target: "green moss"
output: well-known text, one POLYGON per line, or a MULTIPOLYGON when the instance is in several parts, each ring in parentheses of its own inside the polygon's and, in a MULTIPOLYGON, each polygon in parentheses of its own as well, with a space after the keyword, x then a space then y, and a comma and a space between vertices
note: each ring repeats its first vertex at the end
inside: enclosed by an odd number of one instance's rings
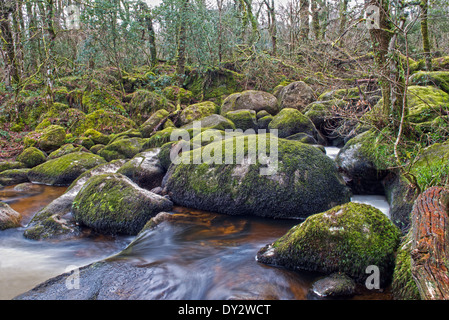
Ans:
POLYGON ((81 135, 89 129, 94 129, 104 134, 119 133, 136 127, 135 122, 123 116, 112 111, 100 109, 87 115, 85 119, 79 125, 73 133, 77 135, 81 135))
POLYGON ((22 169, 26 167, 24 163, 17 161, 0 161, 0 172, 13 169, 22 169))
POLYGON ((257 130, 258 127, 257 124, 256 112, 252 110, 238 110, 234 111, 231 111, 227 113, 226 113, 225 117, 230 120, 234 123, 237 129, 247 130, 248 129, 252 129, 257 130))
POLYGON ((55 159, 68 154, 75 152, 90 152, 85 147, 81 146, 75 146, 72 144, 65 144, 58 149, 54 151, 48 156, 48 160, 55 159))
POLYGON ((325 101, 337 99, 359 99, 359 87, 354 87, 356 88, 341 89, 328 91, 322 94, 318 97, 318 101, 325 101))
POLYGON ((185 125, 196 120, 199 120, 210 115, 218 113, 219 107, 214 103, 210 101, 200 103, 191 105, 187 107, 181 112, 180 117, 180 125, 185 125))
POLYGON ((292 135, 298 133, 303 132, 315 137, 317 133, 314 125, 309 118, 305 117, 301 112, 295 109, 291 108, 284 108, 276 115, 270 123, 268 127, 271 130, 275 129, 278 130, 278 135, 281 139, 292 135))
POLYGON ((304 216, 343 201, 349 201, 349 196, 337 173, 334 163, 320 151, 316 148, 297 142, 280 139, 265 137, 266 150, 261 149, 263 136, 254 135, 244 136, 243 135, 211 143, 187 153, 182 153, 179 159, 181 163, 176 165, 170 172, 167 182, 167 189, 173 193, 174 199, 179 205, 188 206, 199 209, 231 214, 250 214, 271 217, 285 217, 304 216), (272 160, 271 165, 274 171, 272 175, 262 175, 260 170, 268 167, 258 161, 257 154, 262 153, 270 154, 270 143, 278 143, 278 158, 272 160), (241 164, 245 158, 247 162, 249 157, 255 162, 241 164), (213 159, 217 159, 222 163, 215 163, 213 159), (323 193, 327 194, 326 198, 321 197, 323 193))
POLYGON ((109 143, 110 137, 106 135, 101 133, 94 129, 89 129, 84 132, 83 136, 91 139, 94 143, 95 144, 102 144, 106 145, 109 143))
POLYGON ((66 131, 63 127, 56 125, 51 125, 42 130, 38 130, 27 135, 24 139, 24 143, 25 147, 31 147, 35 146, 42 150, 47 152, 55 150, 64 144, 66 135, 66 131))
POLYGON ((31 168, 36 166, 46 161, 46 156, 42 151, 38 149, 33 147, 28 147, 30 148, 27 148, 18 156, 16 160, 23 163, 27 168, 31 168))
POLYGON ((153 91, 141 89, 133 93, 131 100, 129 104, 129 112, 133 120, 139 125, 143 123, 148 117, 156 111, 163 109, 163 110, 172 111, 176 108, 167 100, 167 98, 153 91))
POLYGON ((69 185, 80 175, 86 171, 98 165, 106 162, 103 158, 91 153, 83 152, 73 152, 55 159, 50 160, 30 170, 27 177, 33 182, 51 185, 69 185))
POLYGON ((98 154, 109 162, 113 160, 122 159, 129 159, 133 157, 138 153, 143 150, 146 140, 141 138, 123 138, 125 139, 120 139, 113 142, 109 144, 98 153, 98 154))
POLYGON ((6 186, 20 184, 20 183, 29 182, 28 175, 28 174, 30 170, 29 168, 25 168, 21 169, 11 169, 0 172, 0 185, 6 186))
POLYGON ((444 57, 436 58, 432 59, 432 65, 435 70, 448 70, 449 68, 449 56, 442 56, 444 57))
POLYGON ((139 129, 142 134, 143 138, 148 138, 152 135, 154 130, 164 119, 168 117, 170 113, 166 110, 162 109, 153 113, 150 118, 149 118, 141 125, 139 129))
POLYGON ((193 98, 193 94, 191 91, 175 86, 171 86, 164 88, 162 91, 163 95, 168 99, 175 102, 179 100, 180 100, 181 103, 189 103, 193 98))
POLYGON ((106 90, 103 88, 97 88, 92 91, 84 91, 82 99, 83 110, 87 113, 91 113, 101 109, 105 110, 109 110, 117 112, 121 114, 126 114, 125 109, 119 97, 116 93, 106 90))
POLYGON ((368 205, 356 203, 349 203, 333 208, 325 212, 310 216, 302 223, 294 227, 285 235, 271 245, 269 250, 274 250, 267 254, 263 250, 259 256, 259 261, 270 262, 289 268, 327 273, 336 272, 343 272, 360 282, 364 282, 367 276, 365 271, 368 266, 374 265, 379 268, 383 285, 388 283, 394 267, 395 252, 400 240, 400 232, 380 210, 368 205))
POLYGON ((429 86, 434 86, 439 88, 445 92, 449 94, 449 71, 437 71, 433 72, 421 71, 414 74, 410 77, 410 85, 429 86))
POLYGON ((407 120, 414 123, 419 123, 432 120, 441 114, 441 110, 448 110, 449 106, 449 94, 435 87, 429 86, 410 86, 408 89, 407 99, 408 107, 408 111, 407 120))
POLYGON ((402 241, 396 257, 395 267, 393 275, 392 287, 392 291, 396 299, 403 300, 420 300, 420 295, 416 283, 413 278, 411 271, 411 233, 410 231, 402 241))
POLYGON ((154 216, 159 212, 169 210, 173 207, 171 201, 140 188, 123 175, 119 174, 105 174, 91 177, 75 198, 72 207, 74 219, 81 224, 89 227, 99 232, 109 234, 127 234, 136 235, 150 218, 154 216))
POLYGON ((256 113, 260 111, 264 110, 273 115, 277 114, 279 110, 278 102, 275 96, 267 92, 254 90, 246 90, 248 91, 239 92, 232 94, 225 99, 221 107, 220 114, 223 115, 231 111, 246 109, 249 110, 254 110, 256 113))

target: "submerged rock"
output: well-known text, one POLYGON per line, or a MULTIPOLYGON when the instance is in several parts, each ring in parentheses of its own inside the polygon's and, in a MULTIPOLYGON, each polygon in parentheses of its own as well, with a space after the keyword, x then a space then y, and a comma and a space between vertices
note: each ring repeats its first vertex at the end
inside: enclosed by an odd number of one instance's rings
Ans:
POLYGON ((344 274, 340 273, 334 273, 329 276, 320 279, 314 282, 311 289, 311 297, 315 296, 319 299, 328 298, 335 298, 348 297, 354 295, 356 287, 355 282, 349 277, 344 274))
POLYGON ((141 188, 124 175, 116 173, 117 174, 104 174, 90 178, 74 199, 72 208, 75 221, 98 232, 106 234, 123 234, 136 235, 150 218, 162 211, 166 211, 172 209, 173 203, 165 198, 141 188))
POLYGON ((391 279, 394 267, 395 253, 400 241, 401 232, 381 211, 369 205, 351 202, 309 217, 302 223, 292 228, 282 237, 273 243, 266 246, 257 253, 257 260, 262 263, 284 267, 291 269, 313 271, 324 273, 343 272, 358 282, 364 282, 368 276, 366 272, 368 266, 375 266, 379 268, 380 276, 380 285, 385 286, 391 279))
POLYGON ((9 205, 5 203, 0 201, 0 230, 5 230, 11 228, 16 228, 21 226, 21 222, 22 218, 21 214, 16 211, 9 206, 9 205))
POLYGON ((277 218, 302 218, 326 210, 350 200, 349 192, 338 173, 334 162, 315 147, 298 142, 260 135, 240 136, 209 144, 205 147, 182 153, 177 164, 173 164, 164 179, 163 185, 173 201, 178 205, 215 212, 237 215, 253 215, 277 218), (276 146, 278 150, 277 156, 269 151, 276 146), (268 167, 264 158, 262 153, 269 157, 268 167), (260 146, 264 144, 262 139, 266 139, 266 149, 260 146), (229 156, 234 157, 229 165, 229 156))

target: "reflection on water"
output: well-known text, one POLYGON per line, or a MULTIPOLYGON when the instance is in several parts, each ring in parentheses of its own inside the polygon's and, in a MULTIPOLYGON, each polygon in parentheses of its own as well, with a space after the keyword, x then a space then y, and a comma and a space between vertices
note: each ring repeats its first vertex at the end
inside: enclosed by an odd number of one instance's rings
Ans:
MULTIPOLYGON (((249 217, 238 217, 211 213, 178 207, 174 207, 169 219, 154 229, 147 230, 136 237, 106 237, 88 233, 80 239, 60 241, 36 241, 28 240, 23 237, 23 228, 0 231, 0 299, 10 299, 32 288, 42 282, 66 271, 68 267, 87 265, 95 261, 105 259, 112 264, 116 263, 148 271, 126 285, 131 286, 132 296, 138 299, 297 299, 307 299, 308 290, 318 274, 300 273, 259 264, 255 259, 256 253, 260 248, 284 235, 298 220, 277 220, 249 217)), ((0 199, 6 201, 17 211, 24 215, 26 222, 30 220, 34 213, 64 192, 65 188, 38 186, 26 191, 17 191, 10 187, 0 190, 0 199)), ((369 293, 354 298, 373 299, 387 299, 386 294, 369 293)))

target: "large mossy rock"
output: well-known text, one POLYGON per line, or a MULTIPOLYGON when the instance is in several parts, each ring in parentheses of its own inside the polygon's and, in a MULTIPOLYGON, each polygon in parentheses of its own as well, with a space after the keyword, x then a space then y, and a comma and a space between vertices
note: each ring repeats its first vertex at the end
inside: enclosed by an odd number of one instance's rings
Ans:
POLYGON ((393 154, 392 150, 388 150, 388 145, 386 146, 380 141, 383 136, 379 135, 372 131, 366 131, 349 140, 339 152, 335 160, 338 167, 348 185, 355 194, 384 194, 384 188, 381 181, 386 177, 388 165, 384 161, 383 157, 389 157, 393 154))
POLYGON ((146 223, 150 219, 158 213, 164 211, 171 210, 173 203, 169 200, 139 187, 128 178, 125 175, 117 174, 106 174, 93 177, 87 181, 85 185, 77 195, 72 206, 74 219, 80 224, 93 229, 98 232, 106 234, 123 234, 136 235, 146 223))
POLYGON ((278 99, 280 107, 280 109, 289 108, 296 109, 302 111, 304 108, 315 100, 315 95, 313 89, 304 82, 302 81, 296 81, 287 85, 281 89, 278 95, 278 99))
POLYGON ((167 98, 153 91, 149 91, 144 89, 139 89, 132 94, 131 99, 129 105, 129 112, 131 116, 137 124, 141 124, 143 119, 147 119, 150 115, 159 110, 173 110, 174 106, 167 100, 167 98))
POLYGON ((214 103, 210 101, 207 101, 191 105, 183 109, 179 117, 179 124, 182 126, 192 122, 206 117, 218 113, 219 107, 214 103))
POLYGON ((409 86, 407 96, 408 113, 406 117, 407 120, 414 123, 420 123, 432 120, 441 115, 442 110, 447 110, 449 107, 449 94, 436 87, 430 86, 409 86))
POLYGON ((417 86, 434 86, 439 88, 445 92, 449 94, 449 71, 435 71, 431 72, 425 71, 419 71, 410 76, 410 84, 417 86))
POLYGON ((5 230, 11 228, 16 228, 21 226, 21 222, 22 218, 21 214, 16 211, 9 206, 9 205, 5 203, 0 201, 0 231, 5 230))
POLYGON ((268 126, 269 130, 277 129, 279 138, 285 138, 293 135, 299 133, 305 133, 315 138, 317 137, 318 133, 314 125, 310 119, 305 116, 299 111, 295 109, 291 108, 284 108, 275 116, 268 126))
POLYGON ((17 161, 0 161, 0 173, 7 170, 18 169, 22 169, 26 168, 25 164, 21 162, 17 161))
POLYGON ((72 132, 77 135, 81 135, 89 129, 94 129, 104 134, 120 133, 136 127, 136 125, 134 121, 116 112, 109 110, 100 109, 86 115, 86 117, 72 132))
POLYGON ((240 129, 244 131, 248 130, 249 129, 256 130, 258 129, 258 125, 256 116, 256 112, 253 110, 245 110, 241 110, 231 111, 227 113, 226 113, 225 117, 230 120, 235 124, 236 129, 240 129))
POLYGON ((197 123, 201 128, 202 129, 208 129, 225 130, 227 129, 232 130, 236 129, 236 127, 234 123, 230 120, 222 116, 217 114, 214 114, 203 118, 196 122, 187 124, 187 125, 180 127, 183 129, 190 129, 194 128, 194 124, 197 123))
POLYGON ((395 253, 400 241, 401 234, 398 228, 379 210, 369 205, 351 202, 309 217, 302 223, 294 227, 282 237, 273 243, 266 246, 259 251, 257 255, 258 261, 267 264, 285 267, 289 269, 313 271, 324 273, 342 272, 359 282, 365 282, 368 276, 366 271, 369 266, 375 266, 379 268, 381 285, 384 286, 390 282, 394 267, 395 253))
POLYGON ((195 149, 190 152, 183 152, 171 167, 164 180, 164 186, 174 202, 179 205, 204 210, 234 215, 252 215, 277 218, 303 218, 315 213, 325 211, 336 205, 350 201, 350 195, 339 174, 333 161, 316 148, 299 142, 281 139, 268 135, 249 135, 236 137, 211 143, 204 147, 195 149), (271 161, 260 161, 264 158, 261 154, 266 155, 271 161), (276 145, 278 150, 277 155, 272 151, 276 145))
POLYGON ((81 234, 81 230, 74 220, 71 214, 73 201, 86 182, 93 176, 109 173, 115 173, 125 162, 125 160, 117 160, 99 165, 83 173, 74 181, 70 185, 64 193, 59 197, 55 199, 35 214, 26 228, 24 232, 24 237, 28 239, 37 240, 44 240, 65 239, 77 237, 81 234))
POLYGON ((72 144, 64 144, 63 146, 49 154, 48 159, 49 160, 55 159, 68 154, 75 152, 90 152, 85 147, 81 146, 76 146, 72 144))
POLYGON ((61 185, 59 186, 69 185, 84 172, 106 162, 102 157, 90 153, 82 152, 74 152, 52 160, 50 160, 32 169, 28 173, 28 178, 31 182, 52 185, 61 185))
POLYGON ((275 96, 267 92, 261 91, 252 90, 248 90, 243 92, 235 93, 227 97, 223 102, 221 109, 221 115, 225 115, 227 113, 231 111, 246 109, 253 110, 257 113, 258 112, 264 110, 273 115, 277 114, 279 108, 277 100, 275 96))
POLYGON ((148 138, 152 135, 154 131, 162 122, 163 121, 168 117, 170 113, 166 110, 162 109, 155 112, 141 125, 139 129, 142 134, 142 137, 147 138, 148 138))
POLYGON ((46 160, 46 155, 40 150, 34 147, 29 147, 24 150, 16 159, 18 161, 22 163, 28 168, 32 168, 45 162, 46 160))
POLYGON ((117 140, 109 144, 98 152, 98 155, 109 161, 120 159, 130 159, 132 158, 141 151, 145 144, 145 139, 139 138, 133 137, 135 138, 126 138, 117 140))
POLYGON ((29 134, 25 137, 24 142, 25 147, 36 147, 46 152, 54 151, 64 144, 66 136, 66 132, 64 128, 58 125, 51 125, 42 130, 38 130, 29 134))

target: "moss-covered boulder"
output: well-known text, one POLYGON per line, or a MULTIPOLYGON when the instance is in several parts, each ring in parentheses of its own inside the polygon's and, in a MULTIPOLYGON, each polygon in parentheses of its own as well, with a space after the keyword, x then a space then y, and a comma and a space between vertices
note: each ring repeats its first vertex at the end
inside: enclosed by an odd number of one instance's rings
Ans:
POLYGON ((70 185, 64 193, 59 197, 55 199, 35 214, 27 226, 24 232, 24 237, 28 239, 37 240, 47 240, 76 238, 81 235, 81 229, 73 219, 71 213, 73 201, 78 193, 89 179, 94 176, 107 173, 114 173, 126 162, 123 160, 118 160, 101 164, 83 173, 74 181, 70 185))
POLYGON ((5 203, 0 201, 0 231, 5 230, 11 228, 17 228, 21 226, 21 222, 22 218, 21 214, 16 211, 9 206, 9 205, 5 203))
POLYGON ((80 136, 89 129, 94 129, 104 134, 119 133, 137 127, 134 121, 116 112, 109 110, 100 109, 86 115, 85 119, 77 126, 73 133, 80 136))
POLYGON ((120 139, 113 142, 109 144, 104 148, 99 151, 98 155, 102 157, 108 161, 108 162, 113 160, 120 159, 130 159, 134 157, 138 153, 142 150, 145 144, 146 140, 141 138, 123 138, 125 139, 120 139))
POLYGON ((31 169, 27 168, 25 169, 14 169, 6 170, 0 173, 0 185, 7 186, 14 185, 30 181, 28 177, 28 174, 31 169))
POLYGON ((103 158, 91 153, 81 152, 74 152, 52 160, 50 160, 32 169, 28 173, 28 177, 31 182, 53 185, 69 185, 84 172, 96 166, 106 162, 103 158))
POLYGON ((179 124, 182 126, 194 121, 199 120, 208 116, 218 113, 219 107, 214 103, 210 101, 207 101, 191 105, 183 109, 179 117, 179 124))
POLYGON ((91 139, 94 143, 95 144, 101 144, 106 145, 109 143, 110 139, 110 137, 94 129, 89 129, 84 132, 83 136, 91 139))
POLYGON ((433 69, 438 71, 445 70, 449 70, 449 56, 445 56, 441 57, 432 59, 432 65, 433 69))
POLYGON ((413 74, 410 78, 410 85, 427 86, 434 86, 439 88, 445 92, 449 94, 449 71, 436 71, 432 72, 424 71, 420 71, 413 74))
POLYGON ((117 172, 126 176, 138 185, 143 188, 149 190, 160 186, 163 178, 165 174, 165 171, 161 164, 158 156, 160 151, 159 147, 139 153, 130 160, 123 165, 117 172))
POLYGON ((258 129, 263 130, 268 130, 269 126, 269 125, 272 121, 274 117, 270 115, 269 115, 262 117, 257 120, 257 123, 258 129))
POLYGON ((277 114, 279 108, 277 100, 275 96, 267 92, 261 91, 251 90, 235 93, 227 97, 223 102, 221 109, 221 115, 224 115, 229 112, 232 111, 244 109, 255 110, 253 111, 257 112, 264 110, 273 115, 277 114))
POLYGON ((193 98, 194 97, 192 92, 183 88, 176 86, 170 86, 168 87, 167 87, 162 90, 162 94, 168 99, 171 101, 177 102, 179 100, 181 103, 186 104, 184 103, 189 103, 193 98))
POLYGON ((309 217, 302 223, 294 227, 279 239, 261 249, 257 255, 258 262, 285 267, 289 269, 313 271, 324 273, 342 272, 359 282, 365 282, 369 274, 365 273, 368 267, 373 265, 379 268, 381 286, 387 285, 391 279, 394 267, 395 253, 400 241, 401 232, 380 210, 368 205, 351 202, 309 217))
POLYGON ((83 109, 87 113, 91 113, 101 109, 105 110, 109 110, 117 112, 124 113, 125 111, 123 104, 121 100, 121 96, 120 92, 115 91, 108 88, 95 88, 92 90, 87 90, 83 91, 82 102, 83 109))
POLYGON ((276 115, 270 123, 268 127, 271 130, 275 129, 278 130, 278 136, 281 138, 285 138, 293 135, 297 133, 305 133, 313 137, 317 137, 318 133, 313 123, 299 111, 295 109, 289 108, 284 108, 276 115))
POLYGON ((382 182, 386 175, 390 164, 389 160, 393 154, 392 145, 384 140, 384 135, 371 131, 366 131, 349 140, 339 152, 335 160, 338 167, 348 185, 354 194, 384 194, 384 189, 382 182))
MULTIPOLYGON (((162 109, 155 112, 141 125, 139 129, 142 134, 143 138, 148 138, 153 134, 155 129, 168 117, 170 113, 166 110, 162 109)), ((160 129, 164 129, 162 126, 160 129)))
POLYGON ((150 219, 158 213, 162 211, 167 211, 172 209, 173 203, 169 200, 139 187, 128 178, 120 174, 105 174, 93 177, 87 181, 85 185, 75 198, 72 208, 74 218, 78 223, 93 229, 98 232, 106 234, 125 234, 136 235, 146 223, 150 219))
POLYGON ((48 159, 49 160, 55 159, 68 154, 75 152, 89 152, 89 150, 83 146, 77 145, 79 146, 76 146, 72 144, 64 144, 63 146, 49 154, 48 159))
POLYGON ((330 120, 330 119, 335 120, 335 118, 332 112, 333 106, 342 107, 348 103, 344 100, 338 99, 332 99, 334 100, 321 101, 317 101, 313 102, 304 108, 303 112, 305 116, 309 118, 314 124, 318 128, 322 128, 325 126, 326 122, 330 120))
POLYGON ((279 103, 281 109, 286 108, 291 108, 296 109, 301 111, 308 105, 315 100, 315 95, 313 89, 304 82, 302 81, 296 81, 287 85, 281 89, 278 95, 278 99, 279 103))
POLYGON ((226 113, 225 117, 230 120, 235 124, 236 129, 241 129, 245 131, 249 129, 257 130, 258 128, 256 113, 254 110, 246 110, 242 109, 242 110, 231 111, 227 113, 226 113))
POLYGON ((0 173, 7 170, 16 169, 21 169, 26 168, 25 164, 21 162, 17 161, 1 161, 0 164, 0 173))
POLYGON ((316 148, 299 142, 284 140, 268 135, 244 135, 211 143, 204 147, 188 152, 184 152, 177 158, 164 179, 164 186, 175 203, 187 207, 234 215, 254 215, 267 217, 284 218, 303 217, 326 210, 338 204, 348 202, 350 197, 348 190, 342 181, 332 160, 316 148), (275 147, 278 151, 276 155, 275 147))
POLYGON ((174 106, 169 102, 167 98, 153 91, 142 89, 140 89, 132 93, 128 108, 132 119, 139 125, 143 123, 150 115, 159 110, 174 111, 174 106))
POLYGON ((442 110, 448 110, 449 106, 449 94, 438 88, 433 86, 410 86, 408 89, 407 99, 408 109, 407 120, 414 123, 421 123, 426 121, 430 121, 441 115, 442 110))
POLYGON ((38 130, 29 134, 25 137, 24 142, 25 147, 36 147, 46 152, 54 151, 64 144, 66 136, 66 132, 64 128, 58 125, 51 125, 42 130, 38 130))
POLYGON ((24 150, 16 159, 18 161, 24 164, 25 164, 26 167, 31 168, 43 163, 46 161, 46 155, 40 150, 34 147, 29 147, 24 150))
POLYGON ((181 127, 183 129, 189 129, 194 128, 194 123, 198 123, 199 126, 203 129, 209 129, 224 130, 228 129, 231 130, 235 130, 236 128, 235 124, 230 120, 222 116, 217 114, 213 114, 213 115, 208 116, 199 120, 181 127))

